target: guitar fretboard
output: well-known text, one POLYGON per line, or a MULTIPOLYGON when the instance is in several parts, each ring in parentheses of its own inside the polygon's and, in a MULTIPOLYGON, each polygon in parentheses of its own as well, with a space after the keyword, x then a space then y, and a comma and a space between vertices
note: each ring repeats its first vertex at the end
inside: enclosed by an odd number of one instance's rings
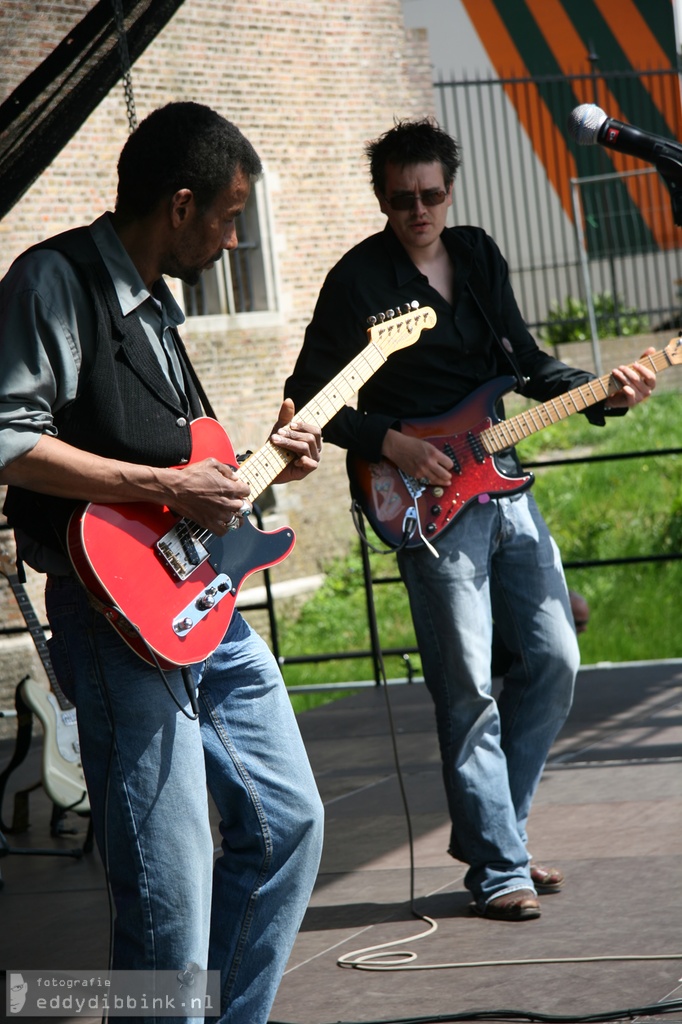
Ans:
MULTIPOLYGON (((622 387, 610 373, 599 378, 594 379, 557 397, 481 431, 480 440, 488 454, 493 454, 509 447, 552 424, 558 422, 599 402, 606 399, 622 387)), ((659 372, 675 364, 665 349, 638 360, 642 365, 648 364, 655 372, 659 372)))
MULTIPOLYGON (((360 353, 335 376, 331 382, 297 413, 295 419, 299 422, 314 422, 321 428, 347 403, 385 362, 391 353, 416 343, 423 330, 433 328, 438 320, 432 307, 409 308, 403 315, 393 319, 394 311, 389 311, 389 319, 380 319, 368 331, 370 341, 360 353)), ((250 499, 255 501, 296 456, 293 452, 278 447, 268 440, 259 450, 239 464, 239 475, 250 487, 250 499)), ((210 532, 191 520, 184 519, 183 524, 195 538, 205 542, 210 536, 210 532)))
MULTIPOLYGON (((412 338, 408 341, 390 338, 394 325, 388 320, 381 328, 376 328, 377 336, 348 364, 313 399, 297 412, 295 419, 299 422, 313 422, 322 427, 355 396, 360 389, 384 363, 394 348, 413 343, 412 338)), ((278 448, 269 441, 239 465, 239 474, 251 487, 250 499, 255 499, 268 487, 295 456, 293 452, 278 448)), ((436 321, 435 315, 430 308, 414 311, 410 318, 395 323, 399 330, 410 335, 414 332, 417 339, 422 330, 433 326, 436 321)))

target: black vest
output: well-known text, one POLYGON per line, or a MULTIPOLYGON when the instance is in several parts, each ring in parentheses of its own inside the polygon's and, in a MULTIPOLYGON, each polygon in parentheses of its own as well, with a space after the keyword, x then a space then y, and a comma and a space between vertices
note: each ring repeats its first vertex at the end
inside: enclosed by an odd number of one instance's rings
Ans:
MULTIPOLYGON (((176 334, 177 346, 183 366, 184 386, 189 404, 189 414, 184 410, 180 399, 161 368, 142 326, 134 313, 124 319, 112 281, 88 228, 77 228, 40 243, 33 249, 54 249, 73 261, 93 302, 96 314, 97 334, 94 358, 81 368, 77 396, 54 416, 59 438, 70 445, 105 457, 160 467, 177 465, 187 462, 191 456, 191 436, 189 421, 202 414, 201 402, 192 381, 184 348, 176 334)), ((78 501, 48 496, 16 487, 9 487, 4 509, 10 526, 19 527, 37 541, 51 548, 62 550, 68 520, 78 501)))

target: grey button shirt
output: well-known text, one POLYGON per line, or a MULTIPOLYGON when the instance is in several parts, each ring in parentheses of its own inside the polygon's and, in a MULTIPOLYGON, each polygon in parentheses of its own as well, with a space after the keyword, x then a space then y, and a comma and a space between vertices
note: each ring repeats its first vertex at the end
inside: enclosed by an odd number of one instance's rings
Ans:
MULTIPOLYGON (((75 396, 82 359, 96 340, 96 324, 93 306, 77 272, 69 260, 55 250, 40 250, 25 256, 14 264, 0 284, 0 469, 32 449, 43 433, 57 435, 52 415, 75 396)), ((148 290, 114 230, 108 214, 104 214, 89 227, 112 279, 123 315, 137 315, 165 374, 176 388, 182 375, 170 329, 184 322, 184 315, 163 279, 155 284, 153 294, 148 290)))
MULTIPOLYGON (((53 414, 76 396, 80 369, 96 339, 96 319, 93 305, 73 264, 59 252, 45 249, 25 255, 14 263, 0 284, 0 469, 31 450, 43 434, 57 435, 53 414)), ((105 213, 90 226, 95 243, 111 276, 123 316, 137 315, 166 376, 179 392, 182 374, 170 328, 184 322, 184 316, 163 279, 155 283, 152 294, 146 287, 113 228, 109 215, 105 213)), ((61 574, 72 571, 67 556, 39 547, 19 529, 15 530, 20 556, 37 570, 61 574)), ((186 395, 179 393, 187 408, 186 395)))

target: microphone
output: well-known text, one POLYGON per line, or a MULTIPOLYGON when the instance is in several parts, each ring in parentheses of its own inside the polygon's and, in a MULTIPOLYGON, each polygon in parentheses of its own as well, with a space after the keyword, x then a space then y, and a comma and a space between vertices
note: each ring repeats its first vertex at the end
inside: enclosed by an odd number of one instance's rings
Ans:
POLYGON ((602 109, 593 104, 582 104, 572 111, 568 119, 568 132, 579 145, 591 145, 598 144, 657 165, 661 158, 668 158, 676 160, 682 159, 682 145, 672 140, 646 132, 634 126, 609 117, 602 109))

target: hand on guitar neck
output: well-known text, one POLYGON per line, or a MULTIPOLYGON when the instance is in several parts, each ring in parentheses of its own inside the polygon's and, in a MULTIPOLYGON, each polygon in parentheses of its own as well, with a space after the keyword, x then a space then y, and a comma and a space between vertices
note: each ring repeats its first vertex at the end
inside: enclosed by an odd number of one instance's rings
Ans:
POLYGON ((640 357, 640 361, 627 365, 622 365, 612 370, 611 375, 614 389, 605 402, 605 409, 624 409, 631 408, 650 397, 656 385, 656 375, 647 359, 656 353, 654 347, 648 347, 640 357))
MULTIPOLYGON (((426 439, 409 435, 390 428, 386 433, 382 447, 382 455, 409 476, 421 482, 436 486, 448 487, 452 482, 453 462, 446 453, 426 439)), ((625 409, 633 407, 650 396, 656 386, 656 374, 647 362, 637 362, 632 364, 620 366, 611 371, 609 391, 613 390, 605 402, 605 409, 625 409)), ((656 352, 651 346, 639 358, 645 360, 656 352)))
MULTIPOLYGON (((102 457, 74 447, 55 437, 42 435, 33 448, 15 460, 0 472, 0 482, 42 492, 51 495, 97 502, 123 502, 144 501, 160 506, 172 507, 177 514, 191 519, 218 536, 223 536, 253 490, 251 483, 239 467, 217 457, 208 449, 197 458, 193 447, 191 462, 181 467, 152 467, 102 457)), ((271 440, 280 452, 277 482, 304 478, 317 467, 321 449, 320 428, 314 424, 294 422, 294 404, 288 399, 281 407, 271 440)))
POLYGON ((294 404, 291 399, 285 399, 281 406, 278 418, 270 437, 270 442, 277 447, 285 450, 285 457, 289 460, 286 467, 277 478, 277 483, 283 483, 302 479, 317 468, 321 454, 322 444, 320 428, 316 425, 302 424, 296 421, 294 404))
POLYGON ((503 421, 496 414, 497 400, 516 385, 513 377, 499 378, 482 385, 455 408, 437 416, 403 421, 401 431, 389 430, 386 435, 380 463, 369 463, 350 452, 347 464, 353 493, 377 534, 389 545, 415 547, 436 539, 440 532, 452 525, 469 503, 524 490, 532 483, 532 473, 512 475, 498 471, 494 457, 530 435, 577 412, 581 412, 601 401, 613 408, 629 408, 648 398, 656 384, 656 373, 682 363, 682 339, 673 339, 662 351, 647 350, 633 366, 623 366, 503 421))

